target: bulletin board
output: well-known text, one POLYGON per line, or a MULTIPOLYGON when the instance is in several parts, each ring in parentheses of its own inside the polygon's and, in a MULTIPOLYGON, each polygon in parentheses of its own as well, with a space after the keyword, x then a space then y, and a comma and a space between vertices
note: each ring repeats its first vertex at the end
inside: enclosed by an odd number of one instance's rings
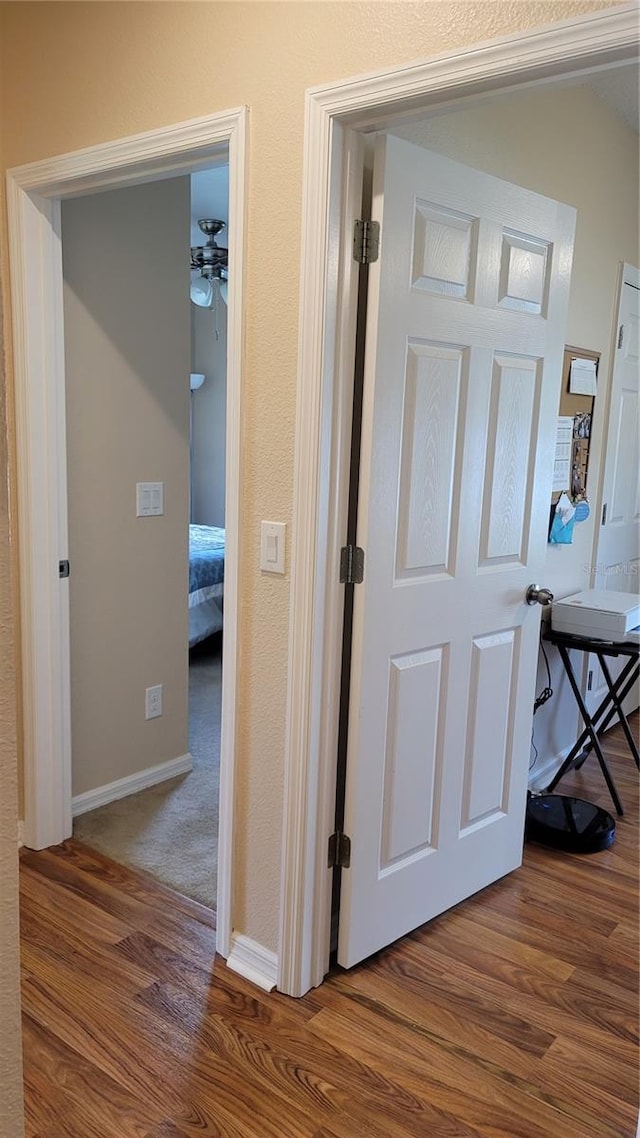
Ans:
MULTIPOLYGON (((573 418, 573 433, 569 480, 569 484, 565 489, 574 502, 586 497, 587 479, 595 397, 591 395, 573 393, 570 389, 572 372, 572 362, 577 361, 594 361, 596 377, 600 358, 600 352, 567 345, 564 350, 562 379, 559 415, 573 418)), ((559 499, 561 491, 555 491, 552 496, 553 504, 559 499)))

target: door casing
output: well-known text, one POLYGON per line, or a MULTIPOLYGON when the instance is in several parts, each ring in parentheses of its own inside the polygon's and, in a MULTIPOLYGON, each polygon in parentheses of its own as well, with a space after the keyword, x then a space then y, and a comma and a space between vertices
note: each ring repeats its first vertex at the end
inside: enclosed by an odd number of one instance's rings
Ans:
POLYGON ((16 412, 18 537, 25 804, 24 844, 38 850, 65 840, 71 833, 71 749, 69 659, 69 583, 58 578, 58 560, 68 558, 62 253, 61 248, 61 200, 66 197, 187 174, 229 157, 229 247, 227 447, 224 674, 221 723, 217 919, 217 949, 225 958, 231 950, 236 730, 238 554, 241 489, 240 441, 243 358, 243 296, 247 162, 247 108, 239 108, 11 169, 7 175, 16 412))
POLYGON ((333 827, 340 688, 343 591, 338 578, 339 551, 346 533, 358 272, 351 257, 351 225, 358 212, 362 181, 364 135, 396 119, 527 85, 535 85, 637 60, 639 39, 637 6, 625 5, 520 35, 496 40, 455 53, 309 90, 306 97, 299 339, 288 694, 278 976, 279 990, 297 997, 321 982, 329 966, 331 915, 331 872, 327 866, 327 841, 333 827))

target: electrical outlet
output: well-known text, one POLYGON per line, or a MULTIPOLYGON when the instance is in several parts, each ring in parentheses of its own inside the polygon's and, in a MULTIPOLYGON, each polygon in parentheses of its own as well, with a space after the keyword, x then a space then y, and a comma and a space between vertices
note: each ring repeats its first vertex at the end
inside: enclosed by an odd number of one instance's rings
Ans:
POLYGON ((147 688, 145 694, 145 719, 150 719, 162 716, 163 712, 162 706, 163 696, 163 688, 161 684, 147 688))

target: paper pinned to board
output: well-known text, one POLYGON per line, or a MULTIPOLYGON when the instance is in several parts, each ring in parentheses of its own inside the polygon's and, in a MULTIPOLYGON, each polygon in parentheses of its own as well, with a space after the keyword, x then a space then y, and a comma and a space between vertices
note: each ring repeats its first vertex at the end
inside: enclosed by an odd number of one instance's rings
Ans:
POLYGON ((571 454, 573 435, 573 416, 560 416, 557 421, 556 443, 552 491, 562 491, 569 489, 570 477, 571 454))
POLYGON ((578 395, 595 396, 597 391, 597 365, 595 360, 577 357, 571 359, 569 379, 569 393, 578 395))

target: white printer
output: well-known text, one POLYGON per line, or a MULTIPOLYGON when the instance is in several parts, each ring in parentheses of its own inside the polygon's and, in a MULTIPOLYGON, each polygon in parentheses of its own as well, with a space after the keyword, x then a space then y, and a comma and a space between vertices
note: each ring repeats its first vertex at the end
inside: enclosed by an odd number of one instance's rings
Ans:
POLYGON ((553 630, 581 637, 612 642, 640 641, 640 596, 636 593, 599 590, 586 590, 559 600, 554 600, 551 607, 551 625, 553 630))

